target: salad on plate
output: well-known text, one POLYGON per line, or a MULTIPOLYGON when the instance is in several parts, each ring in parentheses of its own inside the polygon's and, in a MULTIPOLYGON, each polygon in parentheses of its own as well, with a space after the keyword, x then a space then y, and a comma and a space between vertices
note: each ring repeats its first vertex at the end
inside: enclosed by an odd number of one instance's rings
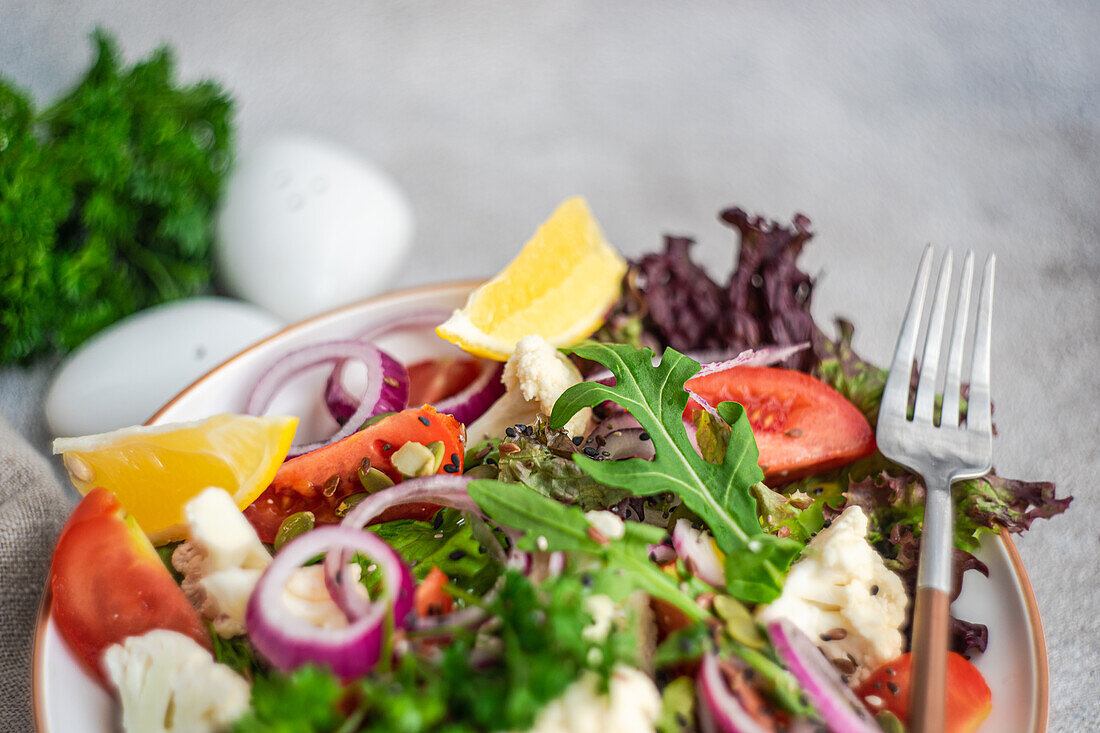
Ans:
MULTIPOLYGON (((730 209, 720 215, 741 237, 735 269, 719 284, 690 258, 692 239, 666 236, 663 250, 627 262, 610 246, 582 198, 562 203, 506 269, 471 293, 465 307, 450 313, 422 311, 363 326, 359 337, 315 343, 271 362, 244 400, 246 413, 56 441, 55 446, 83 497, 60 536, 50 576, 51 618, 77 660, 115 696, 125 731, 384 731, 458 733, 481 731, 722 731, 903 731, 908 711, 908 638, 923 506, 920 480, 876 451, 873 430, 886 373, 852 351, 853 324, 838 319, 832 336, 809 313, 814 281, 798 267, 798 256, 812 236, 809 219, 797 214, 788 226, 730 209), (313 443, 295 438, 299 418, 267 414, 286 384, 317 368, 329 374, 316 399, 332 415, 333 435, 313 443), (389 333, 433 330, 468 356, 406 363, 375 345, 389 333)), ((989 572, 975 554, 983 534, 1021 531, 1068 508, 1051 483, 1011 480, 994 474, 954 485, 956 590, 968 571, 989 572)), ((952 619, 947 708, 950 731, 975 731, 992 707, 990 688, 970 660, 991 643, 981 618, 952 619)))

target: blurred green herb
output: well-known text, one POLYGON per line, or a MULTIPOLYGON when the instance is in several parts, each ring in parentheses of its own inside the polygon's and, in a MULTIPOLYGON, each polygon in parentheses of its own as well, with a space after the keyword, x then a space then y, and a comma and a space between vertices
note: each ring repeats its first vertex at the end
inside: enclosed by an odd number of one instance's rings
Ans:
POLYGON ((28 94, 0 77, 0 237, 5 253, 0 260, 0 364, 23 362, 57 351, 68 351, 102 328, 141 308, 202 291, 211 277, 212 215, 231 159, 233 104, 219 85, 209 82, 177 87, 172 55, 165 46, 129 69, 123 65, 114 41, 101 29, 92 35, 98 57, 84 77, 72 90, 46 110, 37 113, 28 94))

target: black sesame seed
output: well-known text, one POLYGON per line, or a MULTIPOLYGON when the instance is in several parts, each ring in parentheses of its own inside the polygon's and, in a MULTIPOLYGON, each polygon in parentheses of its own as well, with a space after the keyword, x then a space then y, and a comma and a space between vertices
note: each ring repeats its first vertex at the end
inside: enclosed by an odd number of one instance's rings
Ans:
POLYGON ((644 431, 640 433, 639 437, 641 441, 647 441, 651 439, 651 437, 648 433, 649 432, 644 432, 644 431))
POLYGON ((459 549, 453 550, 448 556, 450 560, 455 561, 460 560, 466 556, 466 551, 459 549))
POLYGON ((448 473, 457 473, 459 470, 459 466, 452 464, 447 464, 443 466, 444 471, 448 473))
POLYGON ((874 682, 872 687, 876 690, 881 690, 883 686, 884 685, 880 682, 874 682))
POLYGON ((510 438, 516 438, 517 434, 514 428, 510 427, 505 430, 506 436, 510 438))
POLYGON ((384 443, 382 447, 383 452, 384 451, 390 451, 392 448, 391 444, 388 443, 384 443))
POLYGON ((497 460, 493 458, 487 458, 485 462, 486 462, 487 465, 498 466, 499 464, 497 460))
POLYGON ((437 530, 441 528, 443 524, 444 520, 443 512, 437 512, 433 520, 433 529, 437 530))
POLYGON ((896 674, 896 670, 891 667, 887 667, 885 670, 887 676, 895 676, 896 674))
POLYGON ((452 465, 458 466, 460 462, 459 457, 457 453, 452 453, 450 457, 450 461, 452 465))
POLYGON ((822 494, 824 490, 823 487, 815 487, 812 491, 813 494, 818 495, 822 494))
POLYGON ((584 448, 584 453, 590 457, 595 458, 598 453, 595 447, 589 446, 584 448))
POLYGON ((572 443, 576 446, 580 446, 583 442, 583 438, 580 436, 576 436, 572 438, 572 443))
POLYGON ((686 728, 688 724, 686 717, 680 712, 675 712, 675 718, 677 725, 681 728, 686 728))
POLYGON ((832 525, 832 520, 830 519, 825 519, 823 523, 823 528, 828 528, 832 525))
POLYGON ((581 577, 581 582, 585 587, 589 587, 593 585, 594 579, 592 575, 588 573, 584 573, 581 577))
POLYGON ((888 682, 887 685, 888 690, 893 694, 898 694, 900 689, 898 685, 892 682, 888 682))
POLYGON ((874 596, 878 594, 880 589, 878 585, 872 585, 870 589, 870 593, 873 597, 874 596))
POLYGON ((424 416, 419 416, 418 419, 422 424, 426 426, 430 426, 431 422, 430 422, 429 418, 428 418, 424 416))

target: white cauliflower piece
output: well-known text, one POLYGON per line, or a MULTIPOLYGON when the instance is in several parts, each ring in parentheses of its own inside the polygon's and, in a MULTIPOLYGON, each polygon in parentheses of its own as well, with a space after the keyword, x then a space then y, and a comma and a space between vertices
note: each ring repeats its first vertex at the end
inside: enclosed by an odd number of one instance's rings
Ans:
MULTIPOLYGON (((511 425, 533 423, 538 415, 549 416, 556 401, 566 389, 583 380, 573 363, 539 335, 528 335, 519 340, 503 371, 502 380, 506 387, 506 393, 481 417, 469 426, 468 431, 472 443, 487 437, 498 437, 511 425)), ((564 427, 569 436, 583 435, 586 431, 592 410, 586 408, 578 412, 564 427)))
MULTIPOLYGON (((289 612, 302 621, 311 625, 324 628, 341 628, 348 625, 347 617, 332 598, 326 586, 324 565, 319 564, 299 568, 292 573, 283 590, 283 602, 289 612)), ((356 563, 349 564, 350 574, 359 589, 358 581, 361 574, 361 567, 356 563)), ((364 588, 363 595, 368 596, 364 588)))
POLYGON ((206 733, 225 730, 249 707, 250 687, 248 682, 225 665, 216 663, 211 654, 189 637, 173 631, 157 629, 140 636, 129 637, 121 644, 112 645, 104 652, 104 664, 109 679, 117 690, 122 706, 122 727, 128 733, 206 733))
POLYGON ((901 579, 887 568, 882 558, 866 539, 868 520, 860 506, 850 506, 826 528, 810 541, 800 560, 792 566, 780 597, 770 605, 762 607, 757 614, 762 623, 784 616, 809 636, 830 659, 842 660, 844 667, 854 663, 855 671, 847 676, 851 684, 858 684, 877 667, 902 653, 904 640, 900 628, 904 622, 908 600, 901 579))
POLYGON ((620 731, 642 732, 654 731, 661 712, 661 697, 652 679, 637 669, 620 665, 612 673, 607 695, 600 694, 595 674, 587 673, 569 686, 561 696, 547 704, 540 713, 529 733, 606 733, 620 731))
POLYGON ((244 634, 244 618, 248 600, 261 575, 272 559, 253 528, 238 509, 233 499, 224 489, 211 486, 185 504, 185 516, 188 522, 190 539, 175 549, 172 559, 173 565, 184 577, 181 588, 203 616, 212 622, 215 630, 222 638, 244 634))

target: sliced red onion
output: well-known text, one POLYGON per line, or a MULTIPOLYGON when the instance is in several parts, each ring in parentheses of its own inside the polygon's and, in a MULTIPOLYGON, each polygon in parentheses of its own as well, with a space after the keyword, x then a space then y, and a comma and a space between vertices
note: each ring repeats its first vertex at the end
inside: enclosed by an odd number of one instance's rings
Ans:
POLYGON ((662 566, 674 560, 678 557, 677 553, 674 547, 663 543, 650 545, 648 547, 649 556, 652 562, 662 566))
POLYGON ((640 427, 605 430, 602 422, 589 438, 594 441, 601 457, 607 460, 621 460, 631 458, 640 458, 646 460, 652 460, 655 455, 655 449, 652 441, 645 430, 640 427), (594 440, 598 434, 600 440, 594 440))
POLYGON ((694 376, 701 376, 724 371, 737 366, 767 366, 785 361, 792 356, 810 347, 809 341, 798 344, 786 346, 771 346, 753 350, 745 350, 732 359, 718 362, 705 363, 701 370, 694 376))
POLYGON ((450 414, 461 423, 468 425, 480 417, 505 393, 506 389, 501 378, 505 364, 483 359, 480 371, 476 378, 459 393, 438 402, 433 406, 440 412, 450 414))
MULTIPOLYGON (((382 389, 378 400, 374 407, 372 416, 378 414, 401 411, 407 407, 410 387, 408 373, 403 365, 384 351, 379 350, 382 366, 382 389)), ((362 404, 363 398, 354 396, 345 385, 343 376, 349 360, 338 360, 326 383, 324 396, 326 405, 334 420, 344 426, 362 404)))
POLYGON ((367 673, 379 660, 384 642, 386 617, 392 610, 395 627, 403 627, 412 608, 415 581, 407 566, 393 549, 376 535, 367 531, 344 526, 324 526, 299 536, 284 546, 261 577, 249 599, 246 614, 246 626, 250 640, 266 659, 278 669, 288 671, 308 663, 329 666, 334 673, 346 681, 367 673), (382 596, 369 602, 366 612, 355 618, 349 617, 349 624, 341 628, 324 628, 307 623, 290 613, 284 602, 285 587, 292 574, 305 563, 325 552, 329 558, 346 552, 364 553, 380 568, 383 578, 382 596))
POLYGON ((267 410, 276 395, 289 379, 314 366, 350 358, 361 360, 367 368, 367 387, 357 409, 337 432, 325 440, 305 445, 293 446, 288 457, 294 457, 339 440, 357 431, 363 422, 374 414, 382 395, 385 375, 381 351, 370 345, 356 340, 337 340, 311 345, 289 353, 278 360, 258 380, 246 404, 246 413, 259 416, 267 410))
POLYGON ((697 693, 701 702, 699 716, 703 733, 768 733, 768 730, 755 721, 745 709, 737 697, 730 690, 722 675, 717 656, 712 652, 708 652, 703 657, 696 680, 697 693))
MULTIPOLYGON (((703 352, 691 352, 686 355, 704 366, 695 376, 702 376, 726 370, 736 366, 767 366, 781 362, 810 347, 809 341, 798 344, 787 346, 771 346, 753 350, 745 350, 730 358, 730 352, 711 351, 703 352)), ((605 368, 592 373, 584 381, 597 382, 606 386, 614 386, 615 379, 611 371, 605 368)))
POLYGON ((767 624, 767 629, 778 656, 802 686, 810 700, 830 729, 836 733, 880 733, 880 728, 874 721, 871 714, 843 680, 839 673, 808 636, 787 619, 778 619, 767 624))
POLYGON ((724 569, 709 535, 693 528, 688 520, 682 518, 677 520, 672 533, 672 542, 677 554, 692 574, 712 586, 719 588, 725 587, 724 569))
MULTIPOLYGON (((463 476, 439 474, 420 478, 411 479, 373 494, 362 501, 347 515, 340 526, 358 530, 366 526, 387 509, 413 503, 426 503, 449 507, 483 516, 478 506, 468 495, 466 488, 471 478, 463 476)), ((361 594, 349 592, 353 586, 347 583, 346 568, 352 552, 343 551, 339 553, 330 553, 325 560, 326 582, 337 605, 351 618, 357 618, 368 612, 373 605, 365 601, 361 594)))

